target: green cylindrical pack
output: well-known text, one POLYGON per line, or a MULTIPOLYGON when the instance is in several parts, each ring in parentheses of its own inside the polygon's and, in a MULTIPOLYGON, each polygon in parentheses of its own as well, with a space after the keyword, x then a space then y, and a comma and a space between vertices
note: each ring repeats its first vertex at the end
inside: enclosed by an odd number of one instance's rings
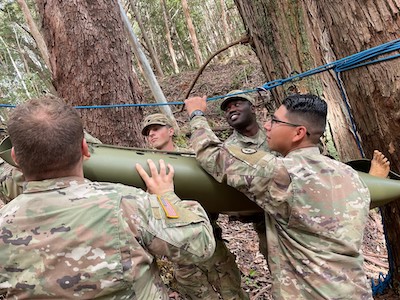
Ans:
MULTIPOLYGON (((146 189, 144 182, 136 171, 135 164, 139 162, 149 174, 147 160, 151 158, 158 166, 158 161, 162 159, 173 166, 175 171, 174 181, 176 194, 183 200, 198 200, 209 213, 224 213, 234 215, 249 215, 262 212, 260 208, 243 194, 228 185, 219 183, 204 171, 197 162, 193 154, 157 151, 152 150, 113 146, 101 144, 90 145, 91 157, 84 162, 84 176, 93 181, 120 183, 146 189)), ((363 172, 358 173, 369 189, 371 194, 371 208, 384 205, 392 201, 400 198, 400 176, 391 172, 392 179, 386 179, 375 177, 363 172)), ((8 137, 0 145, 0 156, 10 164, 14 164, 10 154, 12 145, 8 137)), ((357 170, 368 171, 370 162, 366 160, 361 160, 347 163, 357 170)))

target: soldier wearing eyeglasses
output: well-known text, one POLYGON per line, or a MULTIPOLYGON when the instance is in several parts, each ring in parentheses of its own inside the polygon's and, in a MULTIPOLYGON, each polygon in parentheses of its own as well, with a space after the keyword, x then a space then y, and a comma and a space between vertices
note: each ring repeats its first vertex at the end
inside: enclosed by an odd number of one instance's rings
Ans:
POLYGON ((274 299, 372 299, 371 289, 363 268, 363 256, 361 252, 361 244, 369 210, 370 196, 368 189, 353 169, 342 163, 321 155, 317 146, 320 137, 324 132, 327 115, 327 103, 317 96, 306 94, 286 97, 282 104, 264 125, 269 148, 280 153, 282 158, 260 151, 250 153, 239 147, 226 146, 217 138, 208 125, 206 118, 198 113, 206 110, 206 98, 195 97, 185 101, 187 112, 191 115, 192 145, 197 155, 197 159, 204 169, 220 182, 225 182, 242 192, 264 209, 266 219, 268 254, 268 263, 272 279, 272 295, 274 299))

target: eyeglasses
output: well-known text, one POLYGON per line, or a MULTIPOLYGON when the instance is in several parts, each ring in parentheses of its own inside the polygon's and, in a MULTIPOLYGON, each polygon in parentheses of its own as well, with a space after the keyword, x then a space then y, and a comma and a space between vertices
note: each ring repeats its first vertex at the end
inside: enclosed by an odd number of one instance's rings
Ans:
POLYGON ((282 124, 287 126, 296 127, 302 126, 306 128, 306 135, 308 136, 311 134, 308 131, 308 130, 304 125, 296 124, 284 121, 277 119, 272 115, 269 115, 266 120, 266 123, 270 123, 271 129, 274 123, 282 124))

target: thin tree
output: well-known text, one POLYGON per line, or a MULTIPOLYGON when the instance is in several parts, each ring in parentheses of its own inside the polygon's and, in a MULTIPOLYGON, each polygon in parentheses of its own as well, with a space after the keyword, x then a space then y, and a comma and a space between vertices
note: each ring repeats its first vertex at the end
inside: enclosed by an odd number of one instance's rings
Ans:
MULTIPOLYGON (((229 44, 230 40, 229 37, 230 37, 228 24, 227 19, 226 9, 225 0, 220 0, 221 14, 222 25, 224 34, 225 43, 228 44, 229 44)), ((233 50, 231 47, 229 50, 229 56, 233 56, 234 54, 233 50)))
POLYGON ((168 44, 168 48, 171 58, 174 70, 174 71, 177 75, 180 71, 178 66, 175 52, 173 47, 172 38, 171 40, 170 22, 167 13, 167 9, 166 5, 165 0, 160 0, 160 5, 162 10, 164 22, 165 24, 165 29, 166 39, 168 44))
POLYGON ((198 41, 195 29, 191 18, 187 0, 181 0, 183 11, 186 21, 188 29, 192 44, 197 64, 197 66, 201 66, 202 64, 202 57, 198 42, 198 41))
POLYGON ((52 72, 50 63, 49 58, 49 56, 45 42, 37 27, 37 26, 32 16, 28 6, 24 0, 17 0, 18 3, 23 13, 31 34, 35 41, 40 53, 42 58, 46 65, 49 71, 52 72))
POLYGON ((146 45, 149 52, 149 54, 154 65, 157 75, 162 79, 164 75, 161 66, 158 56, 155 50, 154 49, 153 45, 148 38, 146 29, 140 17, 139 11, 134 0, 130 0, 130 6, 134 15, 135 19, 137 22, 139 26, 141 33, 146 45))

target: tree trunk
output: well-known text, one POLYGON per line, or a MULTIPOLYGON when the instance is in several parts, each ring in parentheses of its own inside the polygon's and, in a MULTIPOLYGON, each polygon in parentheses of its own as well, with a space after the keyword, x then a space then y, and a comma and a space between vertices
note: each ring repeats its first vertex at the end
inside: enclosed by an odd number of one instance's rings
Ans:
POLYGON ((183 43, 175 26, 172 22, 171 25, 172 31, 174 34, 175 39, 176 37, 176 41, 179 47, 181 59, 184 59, 185 62, 188 67, 192 66, 191 65, 191 63, 189 59, 183 46, 183 43))
POLYGON ((168 49, 170 54, 173 65, 174 71, 177 75, 180 71, 177 62, 176 55, 173 46, 170 30, 170 25, 169 19, 167 13, 167 9, 166 5, 165 0, 161 0, 160 2, 161 10, 162 8, 163 17, 165 25, 165 29, 166 37, 168 45, 168 49))
MULTIPOLYGON (((374 1, 349 0, 344 2, 327 0, 277 1, 267 0, 253 1, 235 0, 248 32, 253 40, 253 46, 268 80, 286 77, 295 72, 299 73, 394 39, 398 38, 400 30, 399 5, 397 1, 390 0, 374 1)), ((399 171, 400 164, 399 155, 393 155, 400 142, 400 89, 399 80, 400 60, 397 59, 345 72, 342 76, 365 154, 371 158, 374 149, 379 149, 389 157, 394 170, 399 171)), ((290 84, 284 88, 294 87, 298 90, 317 93, 328 101, 329 109, 329 121, 335 144, 343 161, 359 157, 346 110, 332 73, 325 72, 311 78, 290 84)), ((400 272, 400 236, 396 233, 400 226, 400 219, 398 215, 400 204, 394 203, 383 208, 383 214, 394 261, 392 265, 395 290, 399 292, 400 272)), ((285 93, 282 89, 277 89, 274 93, 277 104, 285 93)))
MULTIPOLYGON (((65 98, 70 105, 91 105, 123 103, 140 103, 143 96, 137 77, 133 74, 131 59, 132 55, 126 38, 117 0, 102 0, 88 1, 80 0, 72 1, 36 0, 42 20, 42 28, 49 53, 53 76, 53 83, 60 97, 65 98)), ((105 143, 139 147, 144 146, 144 140, 140 133, 140 122, 144 116, 140 108, 125 108, 97 109, 85 109, 80 111, 86 129, 105 143)))
POLYGON ((148 49, 149 53, 150 56, 155 68, 156 72, 159 77, 163 78, 164 75, 159 61, 158 56, 154 49, 154 48, 147 35, 147 32, 142 21, 140 17, 139 12, 135 4, 136 4, 134 0, 130 0, 131 8, 133 12, 142 34, 142 36, 148 49))
POLYGON ((184 13, 188 29, 192 43, 193 49, 195 54, 197 65, 197 66, 201 66, 202 64, 202 57, 198 42, 197 37, 190 14, 188 5, 187 0, 181 0, 182 4, 183 12, 184 13))
MULTIPOLYGON (((221 13, 221 17, 223 28, 225 43, 228 44, 230 43, 229 36, 230 36, 228 26, 226 10, 225 0, 220 0, 221 13)), ((231 47, 229 50, 229 55, 231 58, 234 54, 233 50, 231 47)))

